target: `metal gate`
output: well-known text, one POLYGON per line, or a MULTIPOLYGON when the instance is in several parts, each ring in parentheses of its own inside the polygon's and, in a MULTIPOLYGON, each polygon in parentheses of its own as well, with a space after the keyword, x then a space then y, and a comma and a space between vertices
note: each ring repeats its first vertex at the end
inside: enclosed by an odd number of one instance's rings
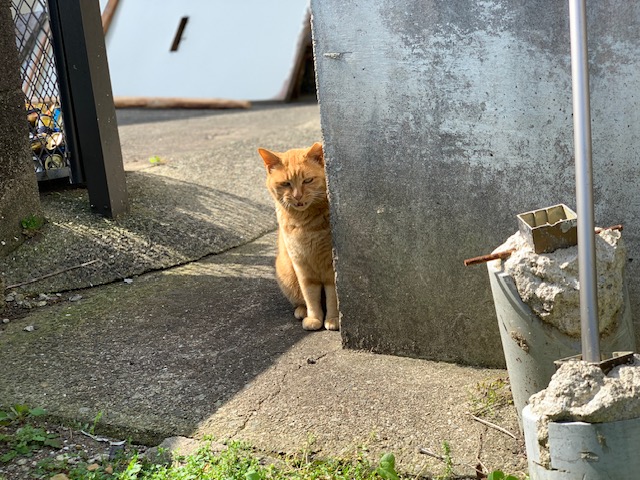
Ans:
POLYGON ((37 179, 41 181, 71 176, 69 159, 70 153, 60 105, 60 89, 56 64, 53 50, 51 30, 47 0, 11 0, 10 4, 15 26, 15 33, 22 79, 22 88, 25 95, 25 119, 29 124, 29 136, 33 161, 37 179))

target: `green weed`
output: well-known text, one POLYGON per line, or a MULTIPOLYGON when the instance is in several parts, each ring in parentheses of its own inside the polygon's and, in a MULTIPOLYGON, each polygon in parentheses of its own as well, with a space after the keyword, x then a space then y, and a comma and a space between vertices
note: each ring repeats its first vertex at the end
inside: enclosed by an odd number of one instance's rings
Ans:
POLYGON ((32 237, 36 235, 40 229, 44 226, 45 222, 45 218, 41 216, 32 214, 26 217, 21 220, 21 226, 23 230, 23 234, 28 237, 32 237))
POLYGON ((513 399, 508 381, 501 379, 497 379, 489 382, 480 382, 475 386, 475 390, 471 392, 470 396, 471 414, 478 416, 482 416, 495 417, 498 410, 503 407, 508 406, 513 404, 513 399))
POLYGON ((0 426, 7 426, 22 423, 28 419, 42 416, 46 414, 45 410, 41 408, 31 408, 27 405, 21 404, 16 404, 6 409, 0 409, 0 426))
POLYGON ((501 471, 498 470, 493 472, 488 475, 487 480, 520 480, 519 478, 511 475, 507 475, 505 474, 501 471))
POLYGON ((153 165, 161 165, 166 163, 165 160, 160 157, 156 155, 149 157, 149 162, 153 165))
POLYGON ((14 434, 0 434, 0 444, 6 444, 8 451, 0 456, 0 462, 6 463, 18 456, 31 456, 33 451, 46 446, 54 448, 61 448, 61 443, 58 439, 56 434, 48 433, 42 428, 27 424, 17 429, 14 434))
POLYGON ((454 465, 451 453, 451 449, 450 445, 447 441, 443 441, 442 446, 443 453, 442 458, 443 463, 444 461, 444 469, 443 473, 435 478, 437 480, 448 480, 453 479, 455 475, 454 470, 454 465))
POLYGON ((395 469, 395 459, 394 454, 388 453, 382 456, 379 467, 376 469, 376 473, 381 477, 386 480, 399 480, 399 477, 395 469))
POLYGON ((103 411, 99 411, 94 418, 93 423, 93 424, 89 430, 89 433, 93 435, 95 434, 96 428, 103 416, 103 411))

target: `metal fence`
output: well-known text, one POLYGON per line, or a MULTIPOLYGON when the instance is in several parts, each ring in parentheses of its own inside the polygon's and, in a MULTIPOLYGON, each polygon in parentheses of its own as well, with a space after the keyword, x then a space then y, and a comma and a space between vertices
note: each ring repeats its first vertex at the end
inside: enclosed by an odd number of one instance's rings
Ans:
POLYGON ((60 90, 55 58, 53 50, 47 0, 11 0, 11 9, 15 27, 16 40, 22 77, 22 88, 25 95, 25 119, 29 124, 29 136, 36 175, 39 181, 70 176, 69 161, 69 154, 60 103, 60 90))

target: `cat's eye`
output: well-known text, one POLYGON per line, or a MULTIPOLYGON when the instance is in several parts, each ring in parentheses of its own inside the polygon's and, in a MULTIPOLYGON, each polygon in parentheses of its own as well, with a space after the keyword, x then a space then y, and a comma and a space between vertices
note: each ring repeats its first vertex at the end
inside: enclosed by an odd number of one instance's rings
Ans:
POLYGON ((280 187, 290 187, 291 185, 291 183, 289 182, 281 182, 280 185, 280 187))
POLYGON ((303 180, 304 185, 305 184, 308 184, 312 182, 315 179, 312 177, 308 178, 307 178, 303 180))

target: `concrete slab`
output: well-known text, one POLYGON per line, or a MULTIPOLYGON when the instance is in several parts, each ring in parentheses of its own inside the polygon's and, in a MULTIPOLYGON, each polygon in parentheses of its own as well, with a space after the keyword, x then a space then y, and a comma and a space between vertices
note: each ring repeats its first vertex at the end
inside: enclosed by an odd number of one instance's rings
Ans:
POLYGON ((82 299, 36 310, 25 319, 11 322, 1 336, 2 346, 1 405, 23 400, 31 404, 46 405, 52 413, 71 418, 90 419, 103 410, 107 422, 126 431, 142 441, 151 442, 173 434, 190 434, 199 422, 273 362, 305 334, 291 319, 288 304, 280 295, 271 274, 273 255, 262 251, 269 239, 246 246, 240 253, 235 251, 197 263, 136 278, 131 284, 119 283, 80 292, 82 299), (28 333, 22 329, 31 324, 37 329, 28 333))
MULTIPOLYGON (((526 467, 521 442, 471 419, 469 400, 479 383, 505 378, 507 372, 343 350, 339 332, 304 332, 272 278, 276 236, 272 203, 263 185, 263 168, 254 150, 259 144, 278 150, 311 143, 320 136, 317 105, 286 107, 265 106, 249 112, 217 113, 185 112, 121 112, 121 135, 132 207, 128 216, 112 221, 90 215, 85 193, 80 190, 52 190, 41 197, 50 222, 41 236, 22 246, 0 265, 8 284, 96 258, 100 261, 23 287, 37 293, 93 286, 64 295, 59 303, 29 311, 27 316, 0 327, 0 404, 24 403, 41 406, 63 421, 91 423, 100 411, 102 432, 151 445, 171 436, 248 440, 266 453, 291 455, 305 451, 318 456, 363 454, 375 463, 385 451, 396 453, 400 469, 426 475, 442 473, 444 462, 418 452, 420 447, 441 456, 443 441, 450 445, 456 473, 472 475, 478 457, 489 469, 501 468, 515 474, 526 467), (167 163, 151 167, 147 158, 156 154, 167 163), (130 276, 132 283, 111 281, 130 276)), ((497 407, 493 421, 517 434, 516 411, 511 407, 497 407)))
MULTIPOLYGON (((209 434, 220 440, 242 439, 267 452, 294 454, 306 450, 320 456, 349 455, 359 449, 375 463, 384 452, 394 451, 402 470, 434 474, 442 471, 443 463, 418 451, 422 447, 442 455, 442 443, 449 442, 458 472, 472 475, 477 455, 486 466, 516 472, 524 468, 520 442, 472 420, 468 400, 477 384, 503 378, 506 372, 344 350, 338 332, 305 333, 278 291, 272 272, 276 238, 273 232, 243 247, 182 266, 137 277, 132 284, 117 283, 82 291, 83 299, 36 310, 24 319, 11 321, 0 336, 0 404, 25 403, 42 406, 59 418, 91 423, 100 411, 104 428, 113 435, 153 445, 172 435, 201 438, 209 434), (23 331, 29 324, 37 328, 32 332, 23 331)), ((508 408, 500 412, 498 423, 517 434, 515 410, 508 408)))

